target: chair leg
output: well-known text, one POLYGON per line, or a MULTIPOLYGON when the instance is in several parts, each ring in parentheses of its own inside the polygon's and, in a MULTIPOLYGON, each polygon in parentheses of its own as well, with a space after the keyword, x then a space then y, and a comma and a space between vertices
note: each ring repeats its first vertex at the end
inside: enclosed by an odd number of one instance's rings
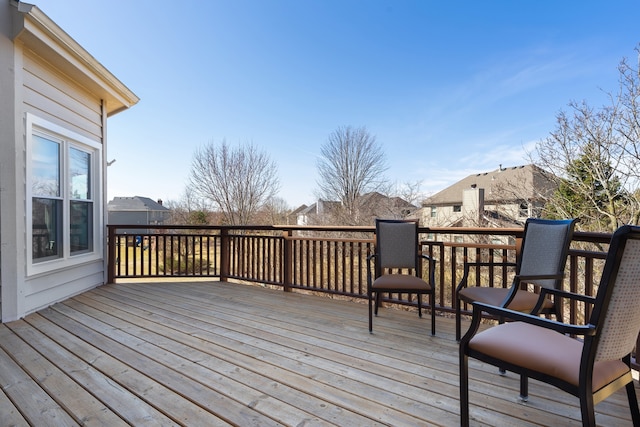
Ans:
POLYGON ((378 314, 378 309, 380 305, 380 293, 376 291, 375 296, 374 313, 376 317, 378 314))
POLYGON ((370 292, 368 296, 369 310, 369 332, 372 333, 372 327, 373 309, 372 305, 373 301, 373 296, 371 292, 370 292))
POLYGON ((461 347, 460 352, 459 372, 460 384, 460 427, 469 427, 469 412, 468 367, 468 358, 461 347))
POLYGON ((527 402, 528 400, 528 376, 524 374, 521 374, 520 379, 520 395, 519 397, 522 402, 527 402))
POLYGON ((632 419, 634 426, 640 426, 640 411, 638 407, 638 403, 633 380, 627 384, 626 389, 629 402, 632 419))
POLYGON ((461 336, 461 309, 460 304, 461 306, 461 302, 460 300, 456 298, 456 312, 455 316, 456 324, 456 341, 460 342, 461 336))
POLYGON ((435 292, 434 292, 429 295, 430 304, 431 308, 431 334, 432 336, 436 334, 435 329, 436 329, 435 310, 435 292))
POLYGON ((582 422, 583 427, 596 427, 595 416, 594 403, 593 396, 592 392, 581 389, 579 397, 581 410, 582 422))
POLYGON ((422 309, 421 300, 421 295, 419 292, 417 295, 418 310, 418 314, 420 318, 422 318, 422 314, 421 307, 422 309))

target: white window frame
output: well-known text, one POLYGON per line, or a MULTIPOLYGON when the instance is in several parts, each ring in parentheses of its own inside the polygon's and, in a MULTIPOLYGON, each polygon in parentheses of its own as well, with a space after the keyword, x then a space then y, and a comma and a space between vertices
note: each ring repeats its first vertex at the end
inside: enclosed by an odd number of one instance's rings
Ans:
POLYGON ((26 234, 27 276, 30 276, 67 268, 89 262, 103 259, 103 218, 102 211, 103 207, 102 192, 103 180, 102 165, 103 155, 102 144, 61 126, 27 112, 26 121, 26 209, 25 220, 26 234), (62 213, 62 226, 63 246, 61 256, 57 258, 33 262, 33 220, 32 216, 33 198, 32 188, 33 172, 33 137, 34 133, 51 139, 61 143, 61 154, 60 177, 63 206, 62 213), (71 254, 70 240, 71 233, 70 214, 70 203, 72 199, 70 192, 69 160, 68 159, 70 146, 91 154, 91 161, 90 166, 91 174, 89 179, 91 199, 93 204, 92 221, 92 247, 90 251, 71 254))

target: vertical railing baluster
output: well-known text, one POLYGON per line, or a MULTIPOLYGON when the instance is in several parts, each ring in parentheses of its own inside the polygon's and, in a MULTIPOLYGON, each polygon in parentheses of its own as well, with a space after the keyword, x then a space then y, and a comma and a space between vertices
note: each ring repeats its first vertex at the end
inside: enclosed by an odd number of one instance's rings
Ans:
MULTIPOLYGON (((105 278, 107 282, 128 277, 172 277, 180 275, 218 277, 222 282, 233 278, 259 283, 282 286, 285 291, 298 288, 362 298, 366 297, 366 257, 371 249, 373 230, 367 231, 372 236, 366 239, 334 238, 324 237, 338 230, 327 227, 309 230, 302 227, 282 227, 282 236, 272 236, 273 229, 245 227, 179 227, 162 226, 141 235, 140 247, 136 245, 136 227, 132 226, 108 226, 106 271, 105 278), (300 235, 294 236, 294 231, 300 229, 300 235)), ((421 230, 422 234, 429 233, 429 240, 423 243, 425 251, 437 259, 436 281, 439 310, 450 311, 455 308, 455 290, 465 260, 487 262, 490 266, 470 274, 470 282, 484 286, 510 286, 513 270, 492 264, 514 261, 521 231, 497 232, 484 230, 462 230, 458 235, 507 236, 512 244, 472 243, 459 241, 453 228, 421 230), (447 234, 447 241, 438 241, 438 237, 447 234)), ((570 252, 565 288, 575 292, 593 295, 597 290, 597 276, 600 272, 605 254, 602 249, 590 251, 573 248, 570 252)), ((570 321, 579 322, 591 313, 581 305, 567 305, 561 308, 570 321)), ((577 234, 578 241, 596 243, 606 248, 606 237, 577 234)), ((403 304, 414 304, 405 294, 395 295, 384 296, 388 301, 403 304)), ((343 231, 354 231, 345 227, 343 231)))

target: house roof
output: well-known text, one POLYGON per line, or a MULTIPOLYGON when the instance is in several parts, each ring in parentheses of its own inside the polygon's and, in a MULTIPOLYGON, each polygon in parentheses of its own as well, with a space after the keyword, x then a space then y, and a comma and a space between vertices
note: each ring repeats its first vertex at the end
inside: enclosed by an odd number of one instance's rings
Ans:
POLYGON ((104 100, 107 115, 111 116, 136 104, 140 99, 90 54, 35 5, 15 1, 11 4, 16 8, 18 19, 14 20, 14 26, 13 39, 20 41, 28 48, 48 62, 55 65, 59 70, 73 80, 104 100))
POLYGON ((417 208, 414 205, 398 196, 392 197, 388 197, 378 192, 370 192, 362 196, 362 205, 373 205, 378 204, 384 202, 390 201, 393 207, 398 208, 417 208))
POLYGON ((303 206, 305 207, 302 207, 296 210, 297 215, 307 215, 316 213, 317 207, 317 203, 313 203, 313 204, 308 206, 304 205, 303 206))
POLYGON ((306 210, 309 207, 305 204, 303 204, 297 208, 290 213, 289 215, 297 215, 302 212, 306 210))
POLYGON ((497 170, 470 175, 430 197, 423 202, 423 206, 462 204, 463 190, 470 188, 484 188, 484 203, 502 203, 515 200, 542 200, 556 188, 548 172, 532 164, 505 168, 501 166, 497 170))
MULTIPOLYGON (((400 197, 389 197, 377 192, 365 193, 361 198, 361 204, 364 206, 375 206, 381 204, 381 203, 390 201, 394 208, 418 208, 400 197)), ((320 213, 324 213, 342 205, 337 201, 332 201, 318 200, 320 201, 309 206, 303 205, 297 208, 292 214, 306 215, 320 213), (318 212, 318 203, 320 203, 322 212, 318 212)))
POLYGON ((136 196, 132 197, 116 197, 112 200, 108 202, 107 209, 110 211, 169 211, 169 209, 161 204, 147 197, 136 196))

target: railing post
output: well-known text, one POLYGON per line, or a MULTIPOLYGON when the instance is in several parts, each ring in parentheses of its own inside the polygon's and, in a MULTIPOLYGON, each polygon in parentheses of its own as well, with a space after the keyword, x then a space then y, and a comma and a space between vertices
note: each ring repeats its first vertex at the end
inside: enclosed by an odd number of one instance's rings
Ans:
POLYGON ((107 283, 110 284, 114 283, 115 279, 115 231, 115 227, 107 226, 108 231, 107 244, 107 283))
POLYGON ((283 232, 284 242, 284 254, 283 289, 286 293, 291 291, 291 285, 293 281, 293 242, 291 238, 293 234, 292 230, 288 230, 283 232))
POLYGON ((228 281, 228 279, 230 272, 230 263, 231 239, 229 238, 229 234, 228 229, 222 228, 220 231, 220 281, 224 282, 228 281))

